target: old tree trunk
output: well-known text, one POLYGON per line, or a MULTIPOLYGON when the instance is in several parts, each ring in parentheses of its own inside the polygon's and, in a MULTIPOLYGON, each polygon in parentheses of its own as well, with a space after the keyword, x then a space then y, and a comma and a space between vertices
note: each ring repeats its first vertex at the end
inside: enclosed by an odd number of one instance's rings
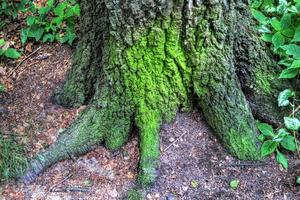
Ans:
POLYGON ((140 153, 138 182, 140 186, 147 186, 155 180, 159 157, 159 132, 161 123, 172 121, 177 111, 189 111, 193 105, 200 107, 208 123, 229 152, 240 159, 260 159, 259 150, 260 145, 258 141, 254 117, 276 125, 281 121, 284 111, 277 109, 276 98, 280 90, 291 87, 290 83, 277 79, 278 69, 266 47, 259 40, 258 36, 254 31, 248 4, 246 0, 113 0, 82 0, 81 35, 73 60, 73 66, 68 75, 65 83, 55 94, 54 101, 69 108, 85 104, 90 105, 71 126, 61 134, 55 143, 32 159, 23 177, 24 181, 31 181, 40 173, 55 162, 88 152, 99 144, 104 144, 108 149, 116 150, 126 142, 133 127, 139 129, 139 143, 140 153))

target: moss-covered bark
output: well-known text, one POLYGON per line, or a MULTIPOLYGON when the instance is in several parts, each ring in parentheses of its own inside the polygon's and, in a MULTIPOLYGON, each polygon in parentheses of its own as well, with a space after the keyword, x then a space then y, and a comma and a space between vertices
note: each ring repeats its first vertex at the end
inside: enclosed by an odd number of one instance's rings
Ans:
POLYGON ((81 104, 89 103, 88 107, 67 131, 61 134, 56 143, 33 159, 24 177, 25 180, 30 181, 45 168, 58 161, 73 155, 85 153, 101 142, 114 151, 126 142, 132 126, 136 126, 139 130, 140 148, 139 174, 138 179, 139 185, 146 186, 154 182, 159 158, 159 131, 161 123, 173 120, 178 110, 190 110, 195 96, 197 104, 203 111, 205 118, 227 150, 239 159, 259 159, 257 133, 250 106, 258 117, 264 119, 265 111, 273 119, 279 119, 275 108, 277 91, 288 84, 277 82, 272 59, 258 39, 254 31, 250 29, 251 19, 248 10, 248 5, 242 1, 194 1, 190 0, 158 1, 148 0, 138 1, 128 0, 122 1, 82 0, 82 36, 74 56, 73 66, 67 77, 66 82, 55 96, 56 102, 66 106, 77 106, 81 104))

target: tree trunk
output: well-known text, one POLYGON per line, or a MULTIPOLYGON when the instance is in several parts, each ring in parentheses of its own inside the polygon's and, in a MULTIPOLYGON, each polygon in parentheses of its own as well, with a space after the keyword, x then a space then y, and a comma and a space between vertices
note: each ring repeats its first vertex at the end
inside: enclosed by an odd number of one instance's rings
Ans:
POLYGON ((242 0, 208 0, 204 1, 186 0, 145 0, 141 1, 125 0, 106 1, 102 0, 82 0, 81 37, 73 59, 73 66, 68 75, 64 86, 55 93, 54 101, 67 107, 89 104, 87 108, 68 130, 62 133, 55 144, 39 154, 32 160, 23 178, 27 181, 31 181, 42 171, 54 163, 72 156, 85 153, 101 143, 114 151, 126 142, 132 127, 136 126, 139 130, 140 152, 138 183, 142 186, 147 186, 155 180, 159 157, 159 131, 161 123, 172 121, 178 110, 187 111, 195 104, 200 106, 208 123, 213 129, 221 142, 231 154, 241 159, 260 159, 259 150, 260 145, 257 138, 254 116, 262 120, 278 125, 285 111, 279 111, 276 105, 276 97, 280 90, 291 87, 290 83, 277 80, 278 70, 269 52, 260 41, 254 30, 248 4, 242 0))

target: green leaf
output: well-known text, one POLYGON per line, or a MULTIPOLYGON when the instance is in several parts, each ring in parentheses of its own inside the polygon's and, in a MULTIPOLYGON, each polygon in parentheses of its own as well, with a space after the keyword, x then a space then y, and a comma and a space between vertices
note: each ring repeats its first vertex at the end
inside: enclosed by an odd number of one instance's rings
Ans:
POLYGON ((5 52, 4 55, 9 58, 16 59, 20 57, 21 55, 20 54, 16 49, 12 48, 8 48, 5 52))
POLYGON ((26 22, 27 20, 27 24, 30 26, 31 26, 35 23, 36 17, 34 16, 28 16, 26 22))
POLYGON ((281 107, 288 106, 290 103, 289 98, 294 96, 295 94, 294 92, 289 89, 285 89, 284 91, 280 92, 280 93, 277 100, 278 100, 278 106, 281 107))
POLYGON ((263 157, 267 156, 271 154, 275 151, 278 144, 277 142, 270 140, 268 140, 264 142, 261 147, 261 153, 262 157, 263 157))
POLYGON ((288 167, 288 161, 284 155, 278 151, 277 150, 276 159, 279 164, 281 164, 286 170, 288 167))
POLYGON ((63 3, 59 3, 54 10, 55 15, 61 17, 65 16, 64 15, 64 11, 67 5, 67 3, 65 2, 61 2, 63 3))
POLYGON ((47 14, 50 10, 50 7, 43 7, 41 8, 40 8, 38 12, 39 14, 39 15, 43 16, 47 14))
POLYGON ((298 176, 296 182, 298 184, 300 184, 300 176, 298 176))
POLYGON ((280 143, 281 146, 287 150, 292 151, 292 152, 296 151, 297 147, 295 142, 295 138, 293 136, 289 135, 287 135, 287 137, 286 135, 280 143))
POLYGON ((290 24, 291 26, 291 14, 284 14, 280 21, 281 27, 282 29, 286 29, 289 28, 290 24))
POLYGON ((55 38, 54 37, 52 34, 48 33, 44 35, 42 40, 44 43, 50 41, 48 42, 53 42, 55 38))
POLYGON ((300 68, 300 60, 298 59, 299 60, 294 60, 290 68, 300 68))
POLYGON ((268 18, 261 12, 255 9, 251 9, 252 14, 254 18, 262 24, 265 25, 268 23, 268 18))
POLYGON ((230 188, 234 190, 236 190, 237 189, 239 184, 239 180, 235 179, 236 180, 231 180, 230 183, 230 188))
POLYGON ((296 59, 300 59, 300 47, 298 45, 294 44, 288 44, 290 45, 285 45, 281 47, 284 51, 285 50, 287 55, 291 55, 292 56, 296 59))
POLYGON ((276 31, 280 31, 282 28, 281 23, 278 19, 274 18, 273 17, 270 21, 271 25, 276 31))
POLYGON ((22 44, 25 44, 28 38, 29 28, 24 28, 26 29, 22 29, 21 32, 21 40, 22 44))
POLYGON ((0 39, 0 46, 6 45, 4 44, 6 43, 4 39, 0 39))
POLYGON ((284 122, 287 129, 295 131, 299 130, 300 127, 300 123, 299 119, 298 119, 294 117, 284 117, 284 122))
POLYGON ((295 68, 288 68, 284 70, 283 70, 280 75, 279 78, 283 78, 288 79, 295 78, 299 73, 299 69, 295 68))
POLYGON ((1 84, 0 85, 0 93, 7 91, 6 90, 5 86, 1 84))
POLYGON ((257 127, 259 130, 263 135, 268 137, 269 136, 273 137, 275 135, 274 132, 274 131, 271 125, 264 123, 259 123, 258 122, 257 127))
POLYGON ((262 142, 267 138, 262 134, 261 133, 258 137, 258 140, 262 142))
POLYGON ((262 40, 266 42, 272 42, 272 39, 273 35, 268 33, 263 33, 261 37, 262 40))
POLYGON ((285 41, 285 37, 279 32, 278 32, 274 34, 272 38, 272 42, 274 46, 275 49, 277 49, 283 45, 284 45, 285 41))
POLYGON ((300 27, 299 25, 296 29, 295 34, 292 40, 292 42, 299 42, 300 40, 300 27))

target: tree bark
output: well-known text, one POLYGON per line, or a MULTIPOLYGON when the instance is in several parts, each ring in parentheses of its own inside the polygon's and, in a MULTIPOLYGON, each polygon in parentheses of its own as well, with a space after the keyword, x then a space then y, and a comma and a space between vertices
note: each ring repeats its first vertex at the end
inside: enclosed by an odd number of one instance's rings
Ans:
POLYGON ((258 141, 254 117, 278 125, 284 113, 276 107, 276 97, 280 90, 293 87, 290 83, 277 80, 278 70, 269 51, 260 41, 254 30, 247 2, 240 0, 209 0, 205 1, 181 0, 172 1, 160 0, 145 0, 141 1, 125 0, 108 1, 100 0, 81 0, 82 11, 81 24, 82 35, 73 58, 73 66, 68 75, 65 84, 55 94, 54 101, 67 107, 89 104, 88 109, 82 113, 70 128, 61 134, 56 143, 33 158, 23 178, 27 181, 31 181, 42 171, 54 163, 72 156, 85 153, 98 144, 103 143, 110 149, 117 149, 126 142, 132 127, 136 126, 139 130, 140 146, 140 155, 138 183, 142 186, 147 186, 155 180, 159 157, 159 131, 161 123, 172 121, 178 110, 189 111, 194 104, 200 106, 208 123, 213 129, 225 148, 233 155, 241 159, 260 159, 259 150, 260 145, 258 141))

